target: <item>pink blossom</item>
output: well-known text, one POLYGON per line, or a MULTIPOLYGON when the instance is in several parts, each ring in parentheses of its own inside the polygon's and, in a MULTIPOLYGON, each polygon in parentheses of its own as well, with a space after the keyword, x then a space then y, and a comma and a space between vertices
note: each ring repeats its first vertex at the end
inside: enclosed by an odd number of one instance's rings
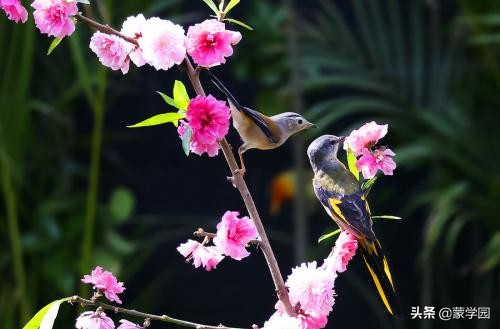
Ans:
POLYGON ((115 326, 111 318, 107 317, 103 311, 96 312, 88 311, 83 313, 77 318, 76 325, 76 329, 114 329, 115 326))
POLYGON ((118 282, 115 276, 111 272, 103 270, 103 267, 97 266, 91 273, 91 275, 86 275, 80 280, 84 283, 93 284, 93 288, 102 292, 109 301, 115 301, 120 304, 123 303, 117 295, 121 293, 126 289, 123 286, 123 282, 118 282))
POLYGON ((271 316, 269 320, 264 323, 263 329, 317 329, 324 328, 327 323, 327 316, 317 316, 301 313, 300 313, 293 317, 289 316, 286 312, 280 311, 278 310, 271 316))
POLYGON ((257 238, 258 234, 254 224, 250 218, 246 216, 239 219, 239 212, 235 212, 227 211, 223 216, 221 222, 217 224, 217 235, 213 240, 214 243, 222 253, 236 260, 240 260, 250 255, 250 254, 245 248, 248 243, 253 239, 257 238))
POLYGON ((78 9, 76 1, 66 0, 35 0, 31 6, 35 8, 34 15, 35 23, 38 29, 43 33, 59 38, 71 35, 75 29, 75 23, 71 17, 78 13, 78 9))
MULTIPOLYGON (((215 157, 218 153, 219 147, 218 143, 205 144, 201 143, 199 139, 197 138, 195 133, 193 131, 192 136, 190 143, 190 149, 192 152, 201 156, 203 153, 207 153, 211 157, 215 157)), ((185 121, 181 121, 180 125, 179 125, 177 130, 180 137, 183 138, 188 125, 185 121)))
POLYGON ((119 321, 121 323, 117 329, 143 329, 143 327, 137 324, 136 324, 124 319, 123 319, 119 321))
POLYGON ((24 6, 22 6, 21 2, 18 0, 0 0, 0 7, 6 14, 9 20, 15 21, 17 23, 21 22, 24 23, 27 21, 28 17, 28 13, 24 6))
POLYGON ((206 247, 202 244, 196 241, 190 239, 185 243, 181 244, 177 249, 179 253, 185 257, 187 261, 193 261, 193 265, 197 268, 202 266, 208 271, 217 266, 218 264, 224 257, 219 251, 218 249, 212 246, 210 247, 206 247))
MULTIPOLYGON (((210 156, 216 156, 219 150, 218 142, 227 135, 229 128, 230 111, 225 102, 219 101, 209 94, 208 96, 198 96, 190 101, 186 114, 186 118, 189 122, 187 123, 192 131, 192 135, 190 147, 195 154, 201 155, 206 152, 210 156)), ((186 123, 182 122, 177 131, 182 139, 186 130, 186 123)))
POLYGON ((288 278, 285 284, 289 290, 289 295, 292 305, 299 305, 307 314, 315 314, 327 316, 330 312, 334 304, 334 278, 331 273, 324 268, 317 266, 316 262, 312 262, 307 264, 301 264, 301 266, 294 268, 288 278))
POLYGON ((396 164, 392 158, 396 154, 389 149, 381 147, 371 152, 366 148, 362 150, 362 155, 360 159, 356 162, 356 166, 358 170, 362 171, 364 179, 369 179, 373 178, 378 170, 380 170, 386 175, 392 175, 395 168, 396 168, 396 164))
POLYGON ((330 273, 334 274, 339 273, 346 271, 347 266, 349 262, 354 256, 358 247, 358 243, 356 237, 346 231, 342 231, 336 241, 335 246, 329 256, 326 258, 322 267, 326 269, 330 273))
MULTIPOLYGON (((121 33, 125 35, 133 38, 139 40, 142 36, 145 24, 146 24, 146 18, 141 14, 135 16, 131 16, 127 18, 124 22, 122 26, 121 33)), ((143 66, 146 62, 143 56, 141 48, 136 46, 133 51, 129 55, 130 59, 135 65, 139 67, 143 66)))
POLYGON ((361 155, 363 149, 366 148, 370 149, 373 146, 382 138, 387 134, 388 129, 388 125, 379 125, 373 121, 368 123, 367 123, 360 128, 351 132, 351 133, 346 139, 344 143, 344 148, 346 151, 349 147, 353 153, 357 156, 361 155))
POLYGON ((186 54, 184 29, 179 25, 175 24, 170 21, 161 19, 157 17, 147 19, 143 26, 142 33, 142 37, 138 39, 139 45, 142 50, 142 55, 145 61, 154 67, 158 70, 162 69, 167 70, 175 64, 180 64, 184 59, 186 54))
POLYGON ((124 75, 129 71, 129 59, 128 54, 133 49, 133 45, 121 38, 115 35, 110 35, 96 31, 91 38, 90 45, 91 50, 95 53, 103 65, 109 67, 113 70, 121 70, 124 75))
POLYGON ((233 53, 232 45, 236 45, 243 38, 239 32, 230 31, 225 29, 225 24, 214 19, 209 19, 201 23, 189 27, 187 34, 187 51, 198 65, 206 67, 211 67, 225 63, 225 58, 231 56, 233 53))

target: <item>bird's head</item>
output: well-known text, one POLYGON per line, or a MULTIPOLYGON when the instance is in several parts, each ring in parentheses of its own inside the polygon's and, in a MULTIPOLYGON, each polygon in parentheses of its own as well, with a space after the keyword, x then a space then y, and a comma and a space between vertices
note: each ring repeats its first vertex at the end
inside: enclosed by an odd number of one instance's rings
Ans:
POLYGON ((292 112, 287 112, 276 115, 272 118, 277 121, 280 126, 284 129, 287 138, 295 133, 305 129, 314 128, 316 127, 316 125, 307 121, 304 117, 299 114, 292 112))
POLYGON ((310 161, 313 168, 319 168, 324 161, 331 161, 337 159, 337 154, 339 146, 345 141, 345 137, 339 137, 332 135, 322 135, 313 141, 309 146, 307 152, 310 161))

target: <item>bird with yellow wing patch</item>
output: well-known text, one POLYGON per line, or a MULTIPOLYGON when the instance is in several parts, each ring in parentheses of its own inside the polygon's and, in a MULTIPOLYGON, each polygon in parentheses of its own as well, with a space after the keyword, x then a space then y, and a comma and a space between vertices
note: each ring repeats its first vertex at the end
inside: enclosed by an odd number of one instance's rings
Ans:
POLYGON ((331 135, 323 135, 312 142, 308 148, 307 152, 314 174, 313 182, 314 192, 328 214, 338 225, 341 229, 353 234, 357 239, 362 251, 364 261, 372 278, 382 302, 390 314, 397 317, 401 316, 400 307, 389 265, 376 236, 372 229, 372 220, 368 203, 358 180, 337 157, 339 145, 343 143, 344 138, 331 135))

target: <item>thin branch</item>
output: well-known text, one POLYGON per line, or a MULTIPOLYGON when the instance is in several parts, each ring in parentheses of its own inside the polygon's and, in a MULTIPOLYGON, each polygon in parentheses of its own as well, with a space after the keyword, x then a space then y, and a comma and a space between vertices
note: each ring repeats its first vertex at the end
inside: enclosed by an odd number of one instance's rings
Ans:
MULTIPOLYGON (((278 297, 285 308, 288 315, 293 316, 295 313, 289 300, 288 293, 275 256, 273 252, 263 224, 254 202, 251 194, 242 175, 240 173, 233 175, 233 183, 240 193, 250 216, 254 222, 258 233, 261 239, 259 246, 263 253, 270 271, 276 290, 278 297)), ((99 23, 81 15, 74 16, 79 20, 102 32, 116 35, 133 44, 138 45, 137 40, 124 35, 110 27, 99 23)), ((199 79, 199 71, 195 69, 187 56, 184 63, 188 77, 197 95, 206 95, 199 79)), ((238 172, 239 168, 233 153, 231 147, 224 137, 219 143, 232 174, 238 172)))
POLYGON ((85 299, 79 296, 74 296, 68 301, 71 303, 78 303, 83 305, 92 306, 97 306, 103 309, 111 310, 115 313, 125 314, 140 318, 171 323, 181 326, 199 329, 241 329, 239 328, 227 327, 221 324, 221 325, 214 326, 202 324, 181 320, 164 315, 157 315, 145 313, 139 311, 127 309, 104 303, 100 302, 95 302, 91 300, 85 299))
MULTIPOLYGON (((232 182, 238 190, 239 190, 248 212, 254 223, 261 240, 259 244, 268 265, 276 290, 278 297, 284 306, 288 315, 293 316, 295 313, 289 300, 288 293, 275 256, 273 252, 260 216, 258 212, 251 194, 242 175, 238 171, 239 168, 233 153, 231 147, 224 137, 219 143, 230 169, 231 173, 238 173, 233 176, 232 182)), ((195 70, 192 65, 190 60, 186 57, 185 62, 187 69, 187 73, 195 91, 199 95, 206 95, 199 79, 199 71, 195 70)))
POLYGON ((73 16, 78 20, 84 23, 101 32, 109 34, 112 34, 122 38, 127 41, 137 46, 139 46, 138 42, 135 38, 129 37, 110 27, 110 26, 99 23, 87 17, 80 14, 73 16))

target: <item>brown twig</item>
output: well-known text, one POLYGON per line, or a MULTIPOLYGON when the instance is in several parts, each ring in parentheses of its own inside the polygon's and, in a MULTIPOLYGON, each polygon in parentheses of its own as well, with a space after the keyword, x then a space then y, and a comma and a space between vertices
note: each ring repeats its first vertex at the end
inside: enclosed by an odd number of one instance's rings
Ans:
POLYGON ((127 309, 104 303, 85 299, 79 296, 74 296, 69 299, 70 304, 76 303, 89 306, 97 306, 103 309, 111 310, 115 313, 125 314, 145 319, 151 321, 160 321, 175 324, 180 326, 193 328, 200 329, 241 329, 239 328, 228 327, 221 325, 215 326, 195 323, 178 319, 165 315, 157 315, 145 313, 139 311, 127 309))
MULTIPOLYGON (((263 224, 250 192, 243 177, 238 170, 239 168, 230 145, 224 137, 219 143, 229 167, 232 174, 233 172, 233 183, 240 193, 250 216, 254 222, 258 233, 261 239, 259 246, 263 253, 270 271, 276 290, 278 297, 285 308, 288 315, 293 316, 295 313, 289 300, 288 293, 275 256, 273 252, 263 224)), ((102 32, 116 35, 135 45, 138 45, 137 40, 124 35, 110 27, 99 23, 79 14, 74 17, 79 20, 102 32)), ((197 95, 206 95, 199 79, 199 71, 194 68, 187 56, 183 63, 186 67, 186 72, 193 87, 197 95)))
POLYGON ((95 29, 101 32, 115 35, 137 46, 139 46, 138 42, 135 38, 129 37, 114 29, 107 25, 102 24, 95 21, 87 17, 80 14, 78 14, 74 16, 74 17, 81 22, 85 23, 95 29))

